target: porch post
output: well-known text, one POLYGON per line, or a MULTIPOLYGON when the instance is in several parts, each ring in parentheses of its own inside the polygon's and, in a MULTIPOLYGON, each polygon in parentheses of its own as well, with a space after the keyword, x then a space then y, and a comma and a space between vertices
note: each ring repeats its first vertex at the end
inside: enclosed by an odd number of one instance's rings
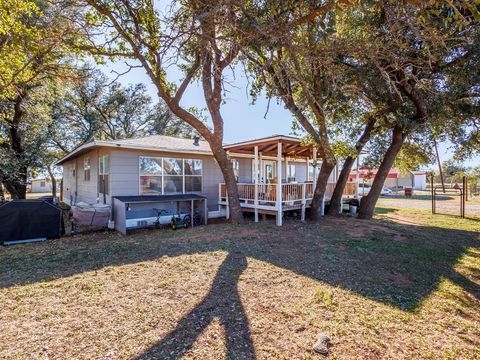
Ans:
POLYGON ((277 187, 276 196, 277 218, 277 224, 278 226, 282 226, 283 215, 282 204, 282 143, 278 141, 277 156, 277 187))
POLYGON ((285 176, 288 183, 288 178, 289 174, 288 167, 289 163, 288 165, 288 158, 289 157, 285 156, 285 161, 284 159, 285 167, 285 176))
POLYGON ((263 155, 261 151, 259 154, 259 173, 258 175, 260 179, 262 184, 264 184, 267 182, 264 179, 264 173, 263 175, 264 170, 263 163, 263 155))
MULTIPOLYGON (((230 219, 230 214, 229 199, 227 190, 226 185, 226 181, 225 183, 226 201, 226 218, 227 220, 230 219)), ((231 161, 230 155, 230 151, 227 151, 228 160, 231 161)))
POLYGON ((254 181, 255 187, 254 204, 255 208, 254 211, 254 216, 255 222, 258 222, 258 183, 259 173, 258 150, 258 146, 254 146, 254 156, 255 154, 254 161, 254 181))
POLYGON ((226 218, 227 220, 230 219, 230 214, 229 201, 228 192, 226 187, 226 183, 225 186, 225 193, 226 199, 225 197, 226 203, 226 218))
POLYGON ((308 156, 306 159, 306 167, 305 180, 306 182, 310 179, 308 179, 309 173, 309 162, 310 158, 308 156))
POLYGON ((305 181, 302 185, 302 200, 301 205, 302 203, 301 214, 301 221, 305 221, 305 217, 306 203, 306 184, 305 181))
POLYGON ((313 187, 315 191, 317 180, 317 148, 313 148, 313 161, 315 165, 313 168, 313 187))
POLYGON ((359 197, 359 156, 358 154, 356 161, 356 168, 357 166, 356 173, 356 181, 355 198, 358 199, 359 197))

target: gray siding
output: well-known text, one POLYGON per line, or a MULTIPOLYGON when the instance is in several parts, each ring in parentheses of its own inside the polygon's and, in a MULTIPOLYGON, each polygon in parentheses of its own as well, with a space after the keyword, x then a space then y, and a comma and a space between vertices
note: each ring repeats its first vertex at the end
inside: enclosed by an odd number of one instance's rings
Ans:
MULTIPOLYGON (((70 203, 70 201, 79 202, 96 203, 98 198, 100 202, 103 202, 103 195, 98 193, 98 157, 109 152, 103 149, 101 150, 92 150, 76 158, 66 162, 63 165, 63 170, 64 192, 63 190, 64 201, 70 203), (85 180, 84 162, 86 158, 90 158, 91 167, 90 172, 90 180, 85 180)), ((106 202, 110 204, 110 196, 106 196, 106 202)), ((109 178, 111 182, 112 177, 110 174, 109 178)))
POLYGON ((77 185, 78 201, 82 201, 90 203, 96 202, 96 200, 99 196, 98 191, 98 153, 95 149, 77 158, 77 185), (85 177, 84 162, 86 158, 90 159, 91 166, 90 173, 90 180, 85 182, 85 177))
MULTIPOLYGON (((224 182, 222 173, 213 156, 190 154, 184 154, 123 149, 123 150, 100 149, 91 151, 74 159, 64 163, 64 198, 68 203, 71 198, 75 202, 83 201, 93 203, 98 200, 103 203, 103 195, 98 193, 98 157, 105 154, 110 154, 110 166, 109 185, 110 193, 106 198, 106 203, 111 203, 111 196, 126 196, 139 195, 139 156, 150 156, 199 159, 203 160, 202 194, 207 196, 209 210, 216 210, 218 206, 218 192, 219 184, 224 182), (84 181, 84 161, 87 156, 91 161, 91 172, 90 181, 84 181), (76 169, 76 177, 73 176, 73 169, 76 169)), ((238 157, 240 168, 239 182, 252 183, 252 158, 238 157)), ((306 162, 301 160, 294 161, 290 159, 289 164, 296 164, 296 181, 301 182, 306 181, 306 162)), ((286 178, 285 164, 283 164, 282 178, 286 178)), ((330 182, 336 177, 333 173, 330 182)))
POLYGON ((199 155, 193 154, 184 154, 161 152, 122 150, 116 150, 111 152, 110 158, 111 174, 111 192, 113 196, 118 196, 139 195, 139 156, 150 156, 199 159, 203 160, 202 192, 200 193, 207 197, 209 210, 216 210, 218 207, 218 184, 223 182, 223 176, 219 167, 212 156, 199 155))
MULTIPOLYGON (((245 157, 237 158, 233 156, 231 158, 238 160, 239 164, 239 183, 253 183, 252 172, 253 162, 253 158, 243 158, 245 157)), ((296 182, 302 182, 306 181, 306 172, 307 164, 305 160, 294 160, 290 159, 288 164, 294 164, 296 173, 296 182)), ((282 178, 286 179, 287 174, 286 170, 286 166, 284 162, 282 162, 282 178)), ((268 160, 272 161, 271 159, 268 160)))
POLYGON ((239 182, 242 183, 253 183, 252 174, 252 159, 248 158, 236 158, 237 161, 238 159, 239 165, 239 182))

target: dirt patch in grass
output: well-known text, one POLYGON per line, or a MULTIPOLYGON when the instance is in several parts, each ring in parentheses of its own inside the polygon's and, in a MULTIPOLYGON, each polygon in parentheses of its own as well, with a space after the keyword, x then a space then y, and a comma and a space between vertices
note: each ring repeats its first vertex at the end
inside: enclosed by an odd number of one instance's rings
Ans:
POLYGON ((480 260, 479 237, 474 220, 458 225, 456 219, 432 218, 425 214, 415 215, 416 226, 399 222, 389 216, 394 214, 411 219, 411 213, 396 209, 368 222, 347 218, 324 219, 318 223, 286 222, 286 226, 279 228, 270 222, 240 226, 217 224, 182 231, 148 230, 124 236, 109 232, 87 234, 39 244, 30 244, 0 249, 0 326, 3 335, 0 341, 0 359, 172 359, 181 358, 204 359, 313 359, 321 357, 311 350, 319 332, 327 333, 332 338, 331 359, 475 358, 480 344, 479 286, 480 282, 480 260))

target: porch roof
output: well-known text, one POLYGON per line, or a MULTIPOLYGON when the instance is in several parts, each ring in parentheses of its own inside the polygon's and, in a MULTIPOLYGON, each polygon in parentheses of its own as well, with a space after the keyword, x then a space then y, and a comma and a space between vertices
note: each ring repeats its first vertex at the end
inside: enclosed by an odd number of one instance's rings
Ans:
MULTIPOLYGON (((258 150, 262 155, 271 156, 277 156, 278 145, 282 143, 282 155, 285 156, 301 158, 313 157, 313 146, 304 144, 301 139, 289 136, 278 135, 231 144, 224 146, 224 149, 232 153, 247 154, 254 154, 256 145, 258 146, 258 150)), ((319 155, 318 150, 317 151, 317 155, 319 155)))

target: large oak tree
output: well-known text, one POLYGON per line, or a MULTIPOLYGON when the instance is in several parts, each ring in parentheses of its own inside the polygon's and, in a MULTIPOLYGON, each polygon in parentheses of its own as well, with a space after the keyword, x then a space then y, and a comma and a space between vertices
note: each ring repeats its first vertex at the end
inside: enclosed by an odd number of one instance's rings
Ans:
POLYGON ((223 174, 227 190, 231 217, 233 221, 242 222, 243 217, 238 197, 238 191, 232 165, 228 155, 223 148, 224 130, 224 119, 221 113, 225 80, 225 74, 236 59, 239 51, 235 42, 229 40, 234 30, 231 26, 234 22, 232 18, 233 14, 221 1, 199 1, 173 2, 168 10, 155 8, 153 1, 139 1, 123 0, 117 1, 95 0, 79 1, 88 6, 89 12, 85 14, 85 28, 91 31, 85 34, 86 41, 79 46, 94 55, 135 59, 143 68, 156 88, 158 95, 174 115, 194 128, 209 144, 223 174), (213 128, 208 127, 194 112, 182 105, 183 98, 188 87, 196 80, 200 82, 213 128), (171 81, 173 71, 183 70, 184 76, 182 81, 171 81), (102 34, 100 39, 95 35, 102 34))

